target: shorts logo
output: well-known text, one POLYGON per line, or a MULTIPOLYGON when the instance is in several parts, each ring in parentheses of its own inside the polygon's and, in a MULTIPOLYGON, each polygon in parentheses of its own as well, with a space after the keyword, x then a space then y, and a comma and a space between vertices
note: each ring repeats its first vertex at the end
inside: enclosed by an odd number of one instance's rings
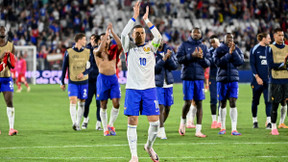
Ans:
POLYGON ((252 89, 254 88, 253 84, 252 87, 251 85, 252 89))
POLYGON ((274 97, 270 98, 273 100, 271 101, 274 101, 274 97))
POLYGON ((126 108, 128 107, 124 107, 124 110, 128 109, 126 108))

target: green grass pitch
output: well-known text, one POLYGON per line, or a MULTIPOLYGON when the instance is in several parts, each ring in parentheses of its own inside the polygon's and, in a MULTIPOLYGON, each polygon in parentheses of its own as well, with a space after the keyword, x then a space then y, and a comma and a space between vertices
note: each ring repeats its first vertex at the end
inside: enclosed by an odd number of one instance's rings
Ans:
MULTIPOLYGON (((0 161, 122 161, 130 161, 130 152, 126 136, 127 122, 127 117, 123 115, 123 109, 125 94, 125 89, 122 85, 121 111, 115 124, 117 136, 104 137, 102 131, 95 131, 95 112, 96 110, 95 101, 92 102, 89 115, 90 119, 87 130, 73 131, 69 111, 69 102, 67 92, 61 91, 59 85, 31 85, 31 92, 27 93, 24 87, 22 93, 14 93, 15 121, 15 127, 20 133, 16 136, 8 136, 8 122, 6 112, 6 106, 1 94, 0 111, 0 128, 2 132, 0 136, 0 161)), ((153 147, 160 157, 160 161, 262 161, 287 161, 288 157, 288 129, 279 129, 280 136, 273 136, 269 134, 271 130, 266 130, 264 125, 266 120, 264 103, 262 97, 258 112, 259 129, 252 129, 251 101, 252 95, 249 84, 240 84, 239 93, 239 98, 237 102, 238 114, 238 130, 244 135, 236 137, 230 135, 231 123, 229 115, 229 107, 227 110, 227 117, 226 121, 227 135, 218 135, 219 128, 216 130, 210 129, 211 121, 211 115, 209 103, 209 92, 206 93, 206 98, 203 105, 204 112, 202 132, 209 136, 207 138, 201 139, 194 136, 196 130, 192 129, 186 129, 186 136, 179 136, 178 130, 183 103, 182 84, 174 84, 174 104, 171 110, 170 115, 165 124, 166 132, 168 139, 164 140, 157 139, 153 147)), ((138 134, 138 151, 139 161, 151 161, 143 147, 147 139, 147 133, 149 124, 145 116, 141 116, 137 130, 138 134)), ((108 112, 110 112, 111 106, 111 101, 109 101, 108 112)), ((278 110, 278 121, 280 115, 278 110)))

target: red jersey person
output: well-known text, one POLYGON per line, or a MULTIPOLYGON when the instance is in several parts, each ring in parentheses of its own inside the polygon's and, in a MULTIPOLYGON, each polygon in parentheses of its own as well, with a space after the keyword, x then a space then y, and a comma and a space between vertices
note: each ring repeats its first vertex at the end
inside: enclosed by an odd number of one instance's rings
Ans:
POLYGON ((18 55, 18 60, 16 64, 16 69, 15 67, 17 74, 18 72, 18 78, 17 76, 16 84, 18 88, 16 92, 20 93, 22 90, 21 83, 24 83, 27 88, 27 92, 31 91, 30 90, 30 87, 27 82, 27 80, 25 76, 26 70, 27 70, 26 65, 26 60, 24 58, 22 53, 20 53, 19 57, 18 55))

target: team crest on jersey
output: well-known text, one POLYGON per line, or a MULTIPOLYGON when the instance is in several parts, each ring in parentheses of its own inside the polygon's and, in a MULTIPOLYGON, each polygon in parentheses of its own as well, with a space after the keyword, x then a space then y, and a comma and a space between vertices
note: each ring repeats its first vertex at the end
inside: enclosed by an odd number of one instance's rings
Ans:
POLYGON ((144 47, 143 50, 147 53, 151 51, 150 47, 144 47))

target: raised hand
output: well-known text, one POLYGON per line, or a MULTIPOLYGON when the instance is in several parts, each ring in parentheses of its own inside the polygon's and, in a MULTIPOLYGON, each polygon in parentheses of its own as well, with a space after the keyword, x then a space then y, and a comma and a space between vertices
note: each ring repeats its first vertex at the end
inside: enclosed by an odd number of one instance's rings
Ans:
MULTIPOLYGON (((112 32, 113 28, 113 27, 112 23, 109 23, 107 27, 108 33, 109 31, 112 32)), ((107 31, 106 30, 106 32, 107 32, 107 31)))
POLYGON ((134 6, 133 8, 134 12, 133 18, 135 19, 138 18, 139 15, 140 5, 141 4, 140 1, 137 1, 134 6))
POLYGON ((199 46, 199 58, 201 58, 202 60, 203 56, 203 51, 199 46))
POLYGON ((231 42, 231 47, 230 45, 229 53, 232 54, 235 49, 235 43, 233 42, 231 42))
POLYGON ((163 60, 164 61, 165 61, 169 58, 171 57, 172 51, 168 49, 166 54, 164 55, 163 60))
POLYGON ((143 16, 143 20, 144 20, 148 19, 149 13, 149 6, 146 6, 146 12, 143 16))

